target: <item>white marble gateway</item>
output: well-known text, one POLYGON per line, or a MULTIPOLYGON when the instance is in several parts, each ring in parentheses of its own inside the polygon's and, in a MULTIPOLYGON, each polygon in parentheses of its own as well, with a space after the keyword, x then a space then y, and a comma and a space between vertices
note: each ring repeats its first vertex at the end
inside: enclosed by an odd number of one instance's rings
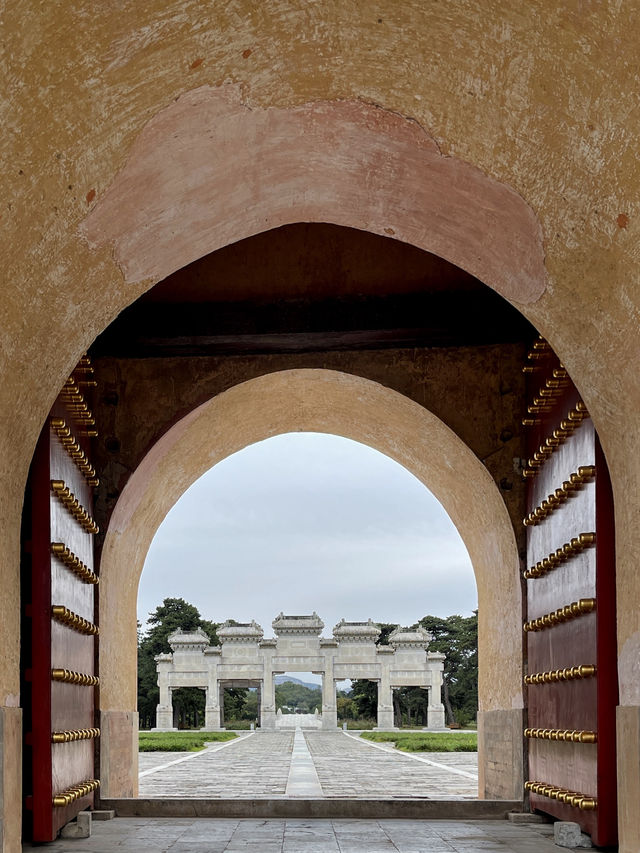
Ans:
POLYGON ((347 622, 343 619, 334 628, 331 639, 320 636, 324 624, 315 612, 302 616, 280 614, 272 623, 275 638, 264 638, 262 628, 254 621, 242 624, 227 622, 217 630, 221 645, 211 646, 209 639, 201 629, 187 633, 178 630, 168 637, 173 654, 161 654, 156 657, 160 698, 157 708, 157 730, 171 730, 173 723, 172 690, 184 687, 202 688, 206 693, 205 730, 218 730, 223 719, 224 689, 228 687, 257 687, 259 696, 259 718, 262 729, 276 729, 275 685, 274 676, 288 672, 313 672, 322 676, 322 729, 337 729, 336 682, 346 679, 367 679, 378 683, 378 729, 393 729, 393 688, 417 685, 428 690, 428 729, 444 728, 444 710, 441 699, 444 654, 427 651, 432 636, 421 627, 414 629, 397 628, 389 637, 389 645, 375 645, 381 628, 373 622, 347 622))

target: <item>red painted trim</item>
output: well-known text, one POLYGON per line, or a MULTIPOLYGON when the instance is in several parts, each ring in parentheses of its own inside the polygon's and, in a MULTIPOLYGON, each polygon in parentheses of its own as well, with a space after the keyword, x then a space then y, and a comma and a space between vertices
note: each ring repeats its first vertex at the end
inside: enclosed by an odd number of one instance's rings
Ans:
POLYGON ((34 841, 51 841, 55 839, 56 831, 53 825, 52 799, 51 714, 51 626, 50 609, 51 605, 50 500, 50 431, 47 423, 37 444, 31 469, 32 491, 32 575, 31 579, 32 639, 32 714, 33 834, 34 841))
POLYGON ((597 650, 598 677, 597 683, 598 741, 597 787, 598 793, 598 815, 597 828, 592 840, 600 847, 617 844, 617 781, 616 758, 616 707, 618 702, 616 623, 615 540, 613 495, 607 464, 599 441, 596 434, 596 518, 597 540, 596 552, 597 650))

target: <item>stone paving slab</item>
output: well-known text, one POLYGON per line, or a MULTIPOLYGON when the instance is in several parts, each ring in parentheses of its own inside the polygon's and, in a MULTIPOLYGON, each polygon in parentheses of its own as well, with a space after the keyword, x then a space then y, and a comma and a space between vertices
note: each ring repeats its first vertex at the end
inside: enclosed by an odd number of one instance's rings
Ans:
POLYGON ((139 774, 154 768, 165 764, 169 761, 188 757, 195 754, 190 752, 139 752, 139 774))
POLYGON ((359 799, 475 799, 477 795, 477 753, 403 753, 386 744, 377 744, 340 732, 299 731, 296 735, 303 748, 292 763, 294 732, 257 732, 237 740, 213 745, 200 753, 141 753, 140 758, 140 799, 250 799, 295 796, 359 799), (299 785, 313 781, 313 790, 299 785), (304 769, 301 763, 302 752, 306 753, 304 769), (296 771, 299 790, 295 789, 296 771))
MULTIPOLYGON (((119 851, 135 851, 139 853, 291 853, 487 853, 558 853, 551 824, 514 825, 506 821, 316 820, 260 820, 136 818, 117 818, 112 821, 94 823, 91 838, 81 840, 58 840, 46 846, 47 853, 115 853, 119 851)), ((42 849, 41 845, 24 844, 23 851, 42 849)))
POLYGON ((377 749, 371 743, 339 733, 321 732, 305 732, 305 739, 314 761, 324 796, 335 798, 381 798, 476 799, 478 791, 477 778, 472 758, 450 760, 452 753, 438 753, 438 762, 430 753, 428 763, 394 749, 377 749), (471 766, 471 770, 466 776, 454 771, 471 766))
MULTIPOLYGON (((224 742, 229 748, 221 749, 216 744, 198 753, 186 753, 195 758, 168 767, 140 778, 139 793, 140 798, 246 798, 284 796, 288 779, 294 738, 294 732, 258 733, 236 741, 224 742)), ((176 753, 170 754, 164 753, 164 764, 180 756, 176 753)))

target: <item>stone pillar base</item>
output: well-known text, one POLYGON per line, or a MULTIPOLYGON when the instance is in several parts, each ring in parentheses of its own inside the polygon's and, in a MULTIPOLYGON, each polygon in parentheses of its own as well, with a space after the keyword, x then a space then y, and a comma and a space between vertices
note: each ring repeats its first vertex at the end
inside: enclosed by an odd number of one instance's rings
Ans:
POLYGON ((337 714, 337 708, 323 708, 322 715, 322 730, 334 730, 338 729, 337 714))
POLYGON ((0 851, 21 851, 22 817, 21 809, 22 795, 22 764, 21 743, 22 711, 19 707, 0 707, 0 851))
POLYGON ((444 707, 440 705, 441 706, 428 706, 428 712, 427 719, 428 721, 427 730, 436 729, 445 729, 445 714, 444 707))
POLYGON ((173 708, 169 706, 158 705, 156 709, 156 726, 152 731, 172 731, 176 730, 173 723, 173 708))
POLYGON ((392 730, 396 730, 394 723, 394 715, 393 708, 378 707, 377 716, 377 726, 375 730, 381 731, 392 730))
POLYGON ((100 795, 105 798, 129 798, 138 796, 138 713, 134 711, 102 711, 100 718, 99 767, 101 783, 100 795))
POLYGON ((479 797, 486 799, 499 799, 518 800, 523 799, 524 793, 523 763, 524 759, 524 711, 520 709, 478 711, 478 753, 479 797))
POLYGON ((218 706, 205 706, 205 724, 203 730, 214 731, 220 729, 220 711, 218 706))
POLYGON ((276 726, 276 711, 265 710, 263 707, 261 714, 260 723, 260 728, 264 730, 275 730, 276 726))
POLYGON ((616 710, 618 822, 619 834, 619 853, 634 853, 640 849, 640 824, 638 820, 638 802, 640 802, 640 706, 618 706, 616 710))

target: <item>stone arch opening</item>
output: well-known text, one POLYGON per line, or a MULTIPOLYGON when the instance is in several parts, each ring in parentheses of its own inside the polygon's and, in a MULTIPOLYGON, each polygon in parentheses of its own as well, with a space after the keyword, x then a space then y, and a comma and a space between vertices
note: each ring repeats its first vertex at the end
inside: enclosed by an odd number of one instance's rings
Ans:
MULTIPOLYGON (((100 601, 102 730, 108 734, 103 746, 101 773, 106 796, 131 795, 135 781, 118 779, 116 767, 131 766, 133 759, 133 712, 136 702, 135 616, 138 580, 151 539, 169 509, 192 482, 221 459, 251 443, 276 434, 295 431, 326 432, 344 436, 374 447, 406 467, 438 497, 467 545, 478 585, 480 666, 479 689, 480 721, 502 714, 509 718, 515 743, 520 744, 522 716, 521 594, 519 576, 519 557, 511 521, 499 490, 483 464, 448 427, 426 409, 395 391, 361 377, 322 369, 303 369, 267 374, 232 387, 188 414, 163 435, 130 478, 115 507, 105 539, 101 562, 103 588, 100 601), (131 735, 129 755, 109 746, 127 727, 131 735)), ((511 760, 521 747, 509 748, 509 760, 491 771, 481 735, 480 790, 493 796, 516 796, 522 775, 522 764, 511 760)), ((502 764, 493 753, 491 767, 502 764)))
MULTIPOLYGON (((274 675, 276 728, 300 725, 333 729, 347 721, 350 728, 392 725, 388 711, 394 705, 396 725, 418 725, 440 730, 446 722, 476 722, 478 681, 461 719, 453 716, 449 696, 433 673, 443 670, 437 652, 447 651, 430 643, 427 670, 423 651, 403 652, 402 674, 397 673, 393 695, 379 716, 382 671, 400 667, 389 653, 391 627, 413 625, 423 618, 462 614, 469 618, 477 608, 477 589, 466 550, 453 524, 435 497, 406 468, 375 450, 345 438, 316 433, 296 432, 272 437, 243 449, 212 467, 183 494, 159 526, 146 557, 138 592, 138 621, 142 625, 166 597, 195 603, 202 617, 221 623, 226 619, 255 620, 266 638, 274 637, 274 615, 319 613, 323 640, 300 638, 291 670, 281 659, 274 675), (332 658, 333 678, 321 702, 323 676, 314 658, 326 654, 332 658), (278 712, 284 692, 291 694, 293 705, 278 712), (308 669, 298 658, 307 647, 308 669), (299 683, 287 689, 277 686, 288 680, 299 683), (376 655, 376 644, 383 643, 386 653, 376 655), (350 698, 354 678, 358 703, 350 698), (313 718, 313 699, 317 700, 319 717, 313 718)), ((171 661, 147 667, 138 672, 138 710, 140 729, 176 727, 177 712, 193 721, 193 696, 176 693, 177 685, 210 670, 206 692, 198 691, 200 727, 246 728, 250 719, 263 728, 273 727, 273 709, 263 703, 258 714, 253 701, 220 702, 216 685, 220 664, 231 679, 233 643, 216 655, 206 648, 194 653, 191 640, 171 639, 171 661), (156 690, 161 671, 168 688, 156 690)), ((242 628, 245 656, 269 682, 268 657, 246 626, 242 628)), ((236 678, 249 678, 245 666, 236 678)), ((287 655, 283 648, 268 654, 287 655)))

